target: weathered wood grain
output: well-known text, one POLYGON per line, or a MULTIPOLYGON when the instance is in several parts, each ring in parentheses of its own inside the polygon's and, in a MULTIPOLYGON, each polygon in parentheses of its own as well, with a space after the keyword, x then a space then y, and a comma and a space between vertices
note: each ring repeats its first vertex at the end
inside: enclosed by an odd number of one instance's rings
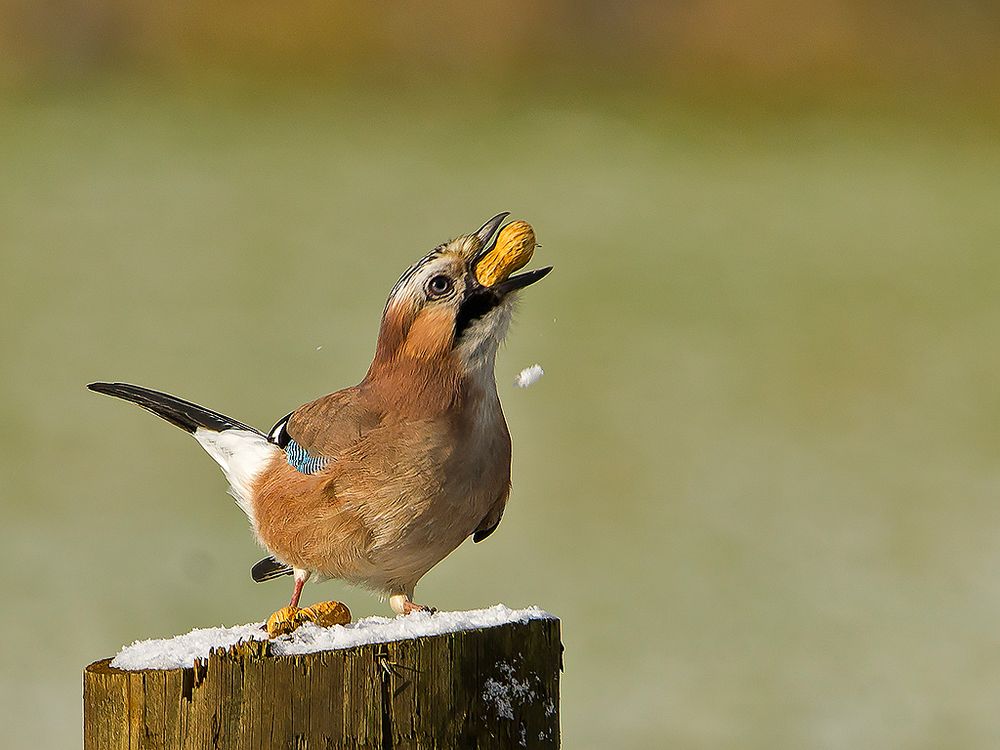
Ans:
POLYGON ((562 662, 559 620, 540 620, 300 656, 272 656, 269 642, 248 643, 214 653, 191 669, 122 671, 110 667, 108 658, 92 664, 84 671, 84 750, 202 750, 208 748, 248 750, 335 748, 359 749, 548 748, 559 747, 559 679, 562 662))

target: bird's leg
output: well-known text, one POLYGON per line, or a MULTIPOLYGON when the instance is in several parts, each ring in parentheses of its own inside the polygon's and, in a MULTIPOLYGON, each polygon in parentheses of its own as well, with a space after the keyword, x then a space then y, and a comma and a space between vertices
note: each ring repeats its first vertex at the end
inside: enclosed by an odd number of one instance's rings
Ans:
POLYGON ((296 608, 298 605, 302 590, 310 575, 309 572, 297 569, 294 569, 294 587, 292 596, 290 602, 289 607, 296 608))
POLYGON ((266 627, 269 637, 273 638, 292 632, 305 622, 311 622, 321 627, 331 627, 335 625, 345 625, 351 622, 352 616, 347 606, 342 603, 334 601, 320 602, 300 610, 298 605, 303 587, 310 576, 309 572, 295 568, 294 573, 295 582, 290 604, 273 613, 267 620, 266 627))
POLYGON ((417 604, 411 601, 412 593, 398 592, 389 597, 390 608, 398 615, 407 615, 416 612, 424 611, 432 614, 437 611, 435 608, 417 604))
POLYGON ((289 605, 276 611, 269 616, 266 622, 266 627, 269 637, 273 638, 293 631, 301 624, 302 620, 298 606, 299 601, 303 587, 311 574, 307 571, 294 568, 294 590, 289 605))

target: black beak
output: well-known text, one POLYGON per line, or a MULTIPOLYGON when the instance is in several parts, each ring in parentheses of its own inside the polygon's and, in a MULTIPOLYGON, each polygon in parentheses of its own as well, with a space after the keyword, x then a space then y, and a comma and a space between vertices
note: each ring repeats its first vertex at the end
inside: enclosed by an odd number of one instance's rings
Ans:
POLYGON ((484 257, 494 248, 498 234, 498 230, 505 219, 510 215, 509 212, 502 212, 489 220, 475 233, 480 245, 480 250, 472 260, 473 268, 477 262, 484 257))
POLYGON ((523 288, 541 279, 551 271, 552 266, 513 276, 490 287, 484 287, 475 279, 474 274, 470 276, 471 285, 467 286, 464 298, 459 308, 455 324, 455 341, 457 345, 463 333, 472 321, 479 319, 501 304, 505 297, 512 292, 523 288))
MULTIPOLYGON (((470 263, 470 268, 475 268, 479 261, 485 257, 494 249, 499 235, 498 231, 505 220, 509 216, 509 212, 502 212, 486 222, 475 234, 480 244, 480 249, 470 263)), ((541 279, 551 271, 552 266, 513 276, 488 288, 498 301, 510 293, 530 285, 541 279)), ((473 273, 474 286, 479 289, 484 289, 475 278, 473 273)))
POLYGON ((510 277, 507 279, 490 287, 490 290, 500 296, 501 298, 512 292, 528 286, 538 281, 547 275, 552 270, 552 266, 530 271, 510 277))

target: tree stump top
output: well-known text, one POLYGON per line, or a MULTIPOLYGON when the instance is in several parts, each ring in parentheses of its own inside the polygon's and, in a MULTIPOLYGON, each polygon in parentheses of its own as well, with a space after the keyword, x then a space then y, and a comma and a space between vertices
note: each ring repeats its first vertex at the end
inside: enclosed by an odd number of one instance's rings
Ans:
MULTIPOLYGON (((110 658, 89 665, 84 672, 84 746, 96 750, 108 748, 350 748, 559 747, 559 677, 562 660, 559 620, 534 609, 532 615, 489 626, 422 634, 419 625, 429 632, 448 627, 448 616, 469 613, 444 613, 399 623, 401 638, 303 653, 304 641, 337 643, 336 635, 315 627, 296 641, 288 636, 274 641, 255 638, 212 651, 185 667, 125 670, 111 666, 110 658)), ((475 622, 474 618, 454 618, 450 624, 475 622)), ((390 637, 391 629, 374 634, 376 639, 390 637)), ((361 637, 340 635, 342 643, 361 637)), ((384 626, 395 622, 378 617, 384 626)))

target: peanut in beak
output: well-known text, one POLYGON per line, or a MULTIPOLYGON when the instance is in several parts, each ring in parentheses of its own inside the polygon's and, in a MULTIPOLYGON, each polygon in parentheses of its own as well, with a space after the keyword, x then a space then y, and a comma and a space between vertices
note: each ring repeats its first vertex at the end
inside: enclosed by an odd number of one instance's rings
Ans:
POLYGON ((476 264, 475 273, 478 281, 484 286, 489 287, 503 281, 530 261, 536 246, 535 234, 530 224, 523 221, 514 221, 502 228, 493 249, 476 264))

